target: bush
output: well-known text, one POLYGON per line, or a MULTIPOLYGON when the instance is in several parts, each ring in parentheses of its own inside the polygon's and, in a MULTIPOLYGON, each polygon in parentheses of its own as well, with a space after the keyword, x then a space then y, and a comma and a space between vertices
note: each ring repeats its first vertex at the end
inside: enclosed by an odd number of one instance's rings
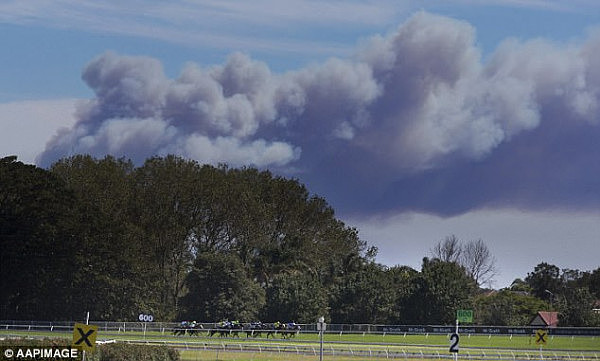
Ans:
MULTIPOLYGON (((86 354, 86 360, 91 361, 179 361, 179 352, 176 350, 167 346, 160 346, 140 345, 120 343, 109 344, 97 345, 95 352, 91 354, 86 354)), ((0 346, 52 347, 67 347, 71 345, 71 340, 63 338, 29 339, 20 338, 0 340, 0 346)))

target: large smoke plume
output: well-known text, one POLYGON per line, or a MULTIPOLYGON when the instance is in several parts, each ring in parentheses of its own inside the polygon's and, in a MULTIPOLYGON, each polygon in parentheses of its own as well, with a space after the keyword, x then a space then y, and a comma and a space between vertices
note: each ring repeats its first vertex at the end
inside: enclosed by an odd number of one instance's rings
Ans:
POLYGON ((55 136, 37 162, 45 167, 62 156, 79 153, 124 155, 140 164, 147 157, 172 153, 204 162, 267 167, 299 176, 317 192, 326 195, 335 206, 349 212, 358 209, 412 209, 450 214, 485 206, 512 206, 533 208, 543 206, 600 208, 600 52, 600 32, 591 33, 578 44, 556 44, 541 40, 528 41, 506 40, 484 61, 475 43, 475 30, 467 23, 420 12, 387 36, 377 36, 361 46, 352 59, 330 59, 324 63, 281 74, 273 74, 267 65, 240 53, 232 54, 224 65, 209 67, 188 64, 176 80, 166 77, 160 63, 155 59, 104 53, 89 63, 83 71, 83 78, 97 96, 79 110, 76 126, 55 136))

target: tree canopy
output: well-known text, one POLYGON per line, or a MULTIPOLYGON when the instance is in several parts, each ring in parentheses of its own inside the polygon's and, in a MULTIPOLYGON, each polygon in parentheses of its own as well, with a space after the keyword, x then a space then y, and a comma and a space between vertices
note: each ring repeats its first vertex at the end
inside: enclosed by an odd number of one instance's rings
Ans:
POLYGON ((344 224, 324 198, 314 195, 300 181, 277 176, 266 170, 205 165, 173 156, 153 157, 137 168, 130 160, 77 155, 58 161, 47 170, 23 164, 14 157, 0 158, 0 319, 74 320, 89 310, 96 320, 136 320, 138 313, 152 313, 157 320, 195 319, 208 322, 223 319, 311 322, 321 315, 333 323, 428 324, 452 324, 457 309, 474 308, 477 323, 513 325, 525 322, 541 309, 558 309, 563 325, 599 325, 600 321, 590 313, 593 302, 600 297, 600 268, 593 271, 565 270, 543 262, 511 288, 487 297, 477 285, 493 274, 493 258, 481 240, 462 246, 454 236, 435 247, 436 257, 424 260, 420 271, 404 266, 389 267, 374 262, 377 250, 359 238, 357 230, 344 224))

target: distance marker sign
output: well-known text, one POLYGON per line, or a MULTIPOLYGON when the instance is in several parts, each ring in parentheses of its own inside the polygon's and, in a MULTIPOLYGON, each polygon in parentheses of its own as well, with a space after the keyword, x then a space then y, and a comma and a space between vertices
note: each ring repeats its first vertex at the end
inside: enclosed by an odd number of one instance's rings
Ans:
POLYGON ((473 311, 471 310, 457 310, 457 320, 462 323, 472 323, 473 321, 473 311))
POLYGON ((458 353, 459 351, 459 340, 460 338, 458 334, 457 333, 453 333, 450 338, 450 345, 449 352, 454 353, 458 353))
POLYGON ((94 325, 88 325, 79 323, 75 323, 73 331, 73 340, 72 345, 73 347, 82 349, 82 350, 91 352, 94 351, 96 344, 96 339, 98 328, 98 326, 94 325))
POLYGON ((536 331, 535 336, 535 343, 539 345, 546 345, 547 341, 548 332, 546 330, 540 329, 536 331))

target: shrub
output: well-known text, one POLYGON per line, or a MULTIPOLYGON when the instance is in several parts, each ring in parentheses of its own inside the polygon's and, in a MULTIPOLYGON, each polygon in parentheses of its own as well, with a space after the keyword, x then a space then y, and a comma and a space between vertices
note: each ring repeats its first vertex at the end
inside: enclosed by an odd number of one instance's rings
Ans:
MULTIPOLYGON (((91 361, 179 361, 179 352, 176 350, 167 346, 142 345, 118 343, 97 345, 95 352, 90 354, 86 354, 86 360, 91 361)), ((0 347, 5 346, 45 347, 67 347, 71 345, 71 340, 64 338, 28 339, 24 338, 14 338, 10 339, 0 340, 0 347)))

